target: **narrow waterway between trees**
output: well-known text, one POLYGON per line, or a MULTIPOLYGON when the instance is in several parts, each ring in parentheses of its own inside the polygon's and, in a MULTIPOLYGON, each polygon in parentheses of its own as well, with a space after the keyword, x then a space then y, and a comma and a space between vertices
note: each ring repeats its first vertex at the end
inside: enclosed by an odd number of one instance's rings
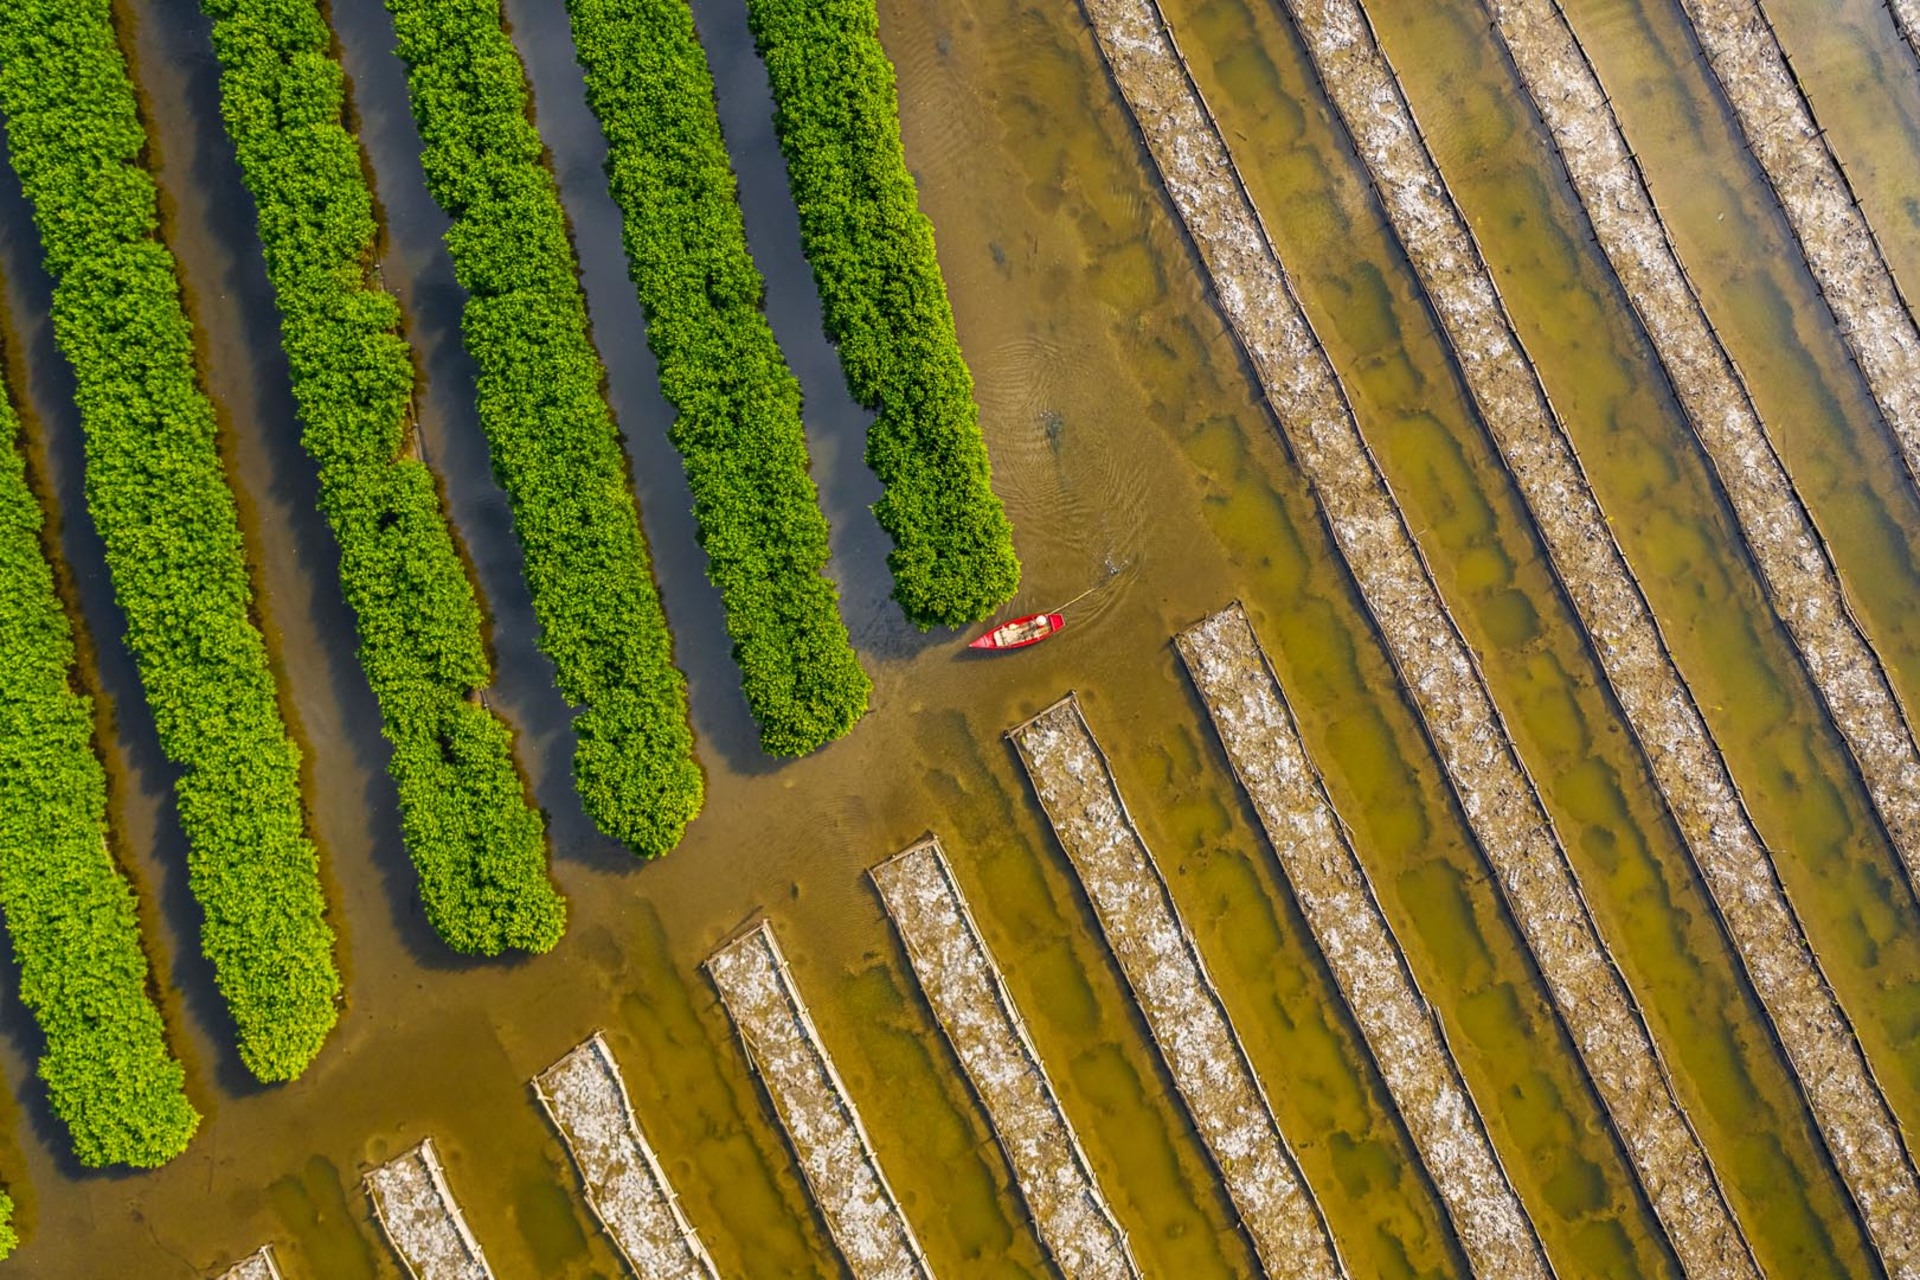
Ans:
MULTIPOLYGON (((805 420, 855 647, 875 680, 874 710, 847 739, 794 763, 761 754, 740 694, 601 170, 561 0, 508 0, 513 33, 574 232, 612 402, 688 680, 708 810, 663 861, 647 865, 598 836, 573 793, 568 713, 535 644, 508 512, 472 408, 461 299, 420 171, 418 141, 380 0, 334 0, 332 15, 386 229, 380 266, 422 363, 421 437, 491 616, 494 688, 552 838, 573 921, 550 956, 482 964, 453 957, 426 927, 403 846, 334 547, 315 508, 252 215, 220 122, 216 65, 194 0, 129 0, 121 12, 263 613, 302 746, 348 1007, 316 1065, 295 1086, 249 1085, 198 948, 197 908, 161 760, 86 515, 70 377, 47 333, 48 291, 29 217, 11 172, 0 172, 7 367, 71 568, 101 691, 116 851, 140 889, 165 1012, 206 1119, 189 1151, 137 1178, 84 1174, 67 1155, 32 1075, 32 1022, 0 999, 0 1175, 18 1189, 24 1274, 195 1277, 272 1241, 291 1277, 397 1277, 359 1180, 430 1133, 497 1275, 621 1274, 527 1081, 597 1027, 620 1060, 637 1114, 721 1275, 834 1276, 840 1265, 701 962, 757 915, 770 919, 933 1271, 946 1278, 1044 1274, 1045 1255, 989 1129, 929 1011, 864 869, 933 830, 966 885, 983 935, 1144 1274, 1244 1275, 1256 1262, 1003 732, 1072 687, 1356 1278, 1458 1275, 1465 1266, 1439 1203, 1238 787, 1169 638, 1241 598, 1543 1245, 1562 1278, 1679 1274, 1118 100, 1079 7, 1023 0, 882 0, 881 36, 898 69, 906 154, 931 220, 1025 572, 1017 613, 1055 605, 1098 582, 1063 635, 1022 656, 984 660, 949 635, 921 636, 890 600, 863 414, 848 400, 817 302, 739 0, 696 2, 769 315, 805 394, 805 420)), ((1769 1275, 1869 1276, 1863 1235, 1446 348, 1276 0, 1169 0, 1167 11, 1363 428, 1483 668, 1731 1200, 1769 1275)), ((1896 1113, 1920 1128, 1920 917, 1841 745, 1772 613, 1708 470, 1476 0, 1375 0, 1367 11, 1896 1113)), ((1909 705, 1920 705, 1920 503, 1670 0, 1568 0, 1671 231, 1841 569, 1865 629, 1909 705)), ((1920 71, 1877 0, 1766 0, 1909 292, 1920 288, 1920 71)))

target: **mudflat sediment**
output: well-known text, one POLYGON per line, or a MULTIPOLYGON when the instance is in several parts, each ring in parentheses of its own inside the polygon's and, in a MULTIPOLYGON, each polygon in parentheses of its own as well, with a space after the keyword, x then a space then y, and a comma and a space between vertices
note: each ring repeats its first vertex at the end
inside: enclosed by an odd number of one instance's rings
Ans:
POLYGON ((652 1280, 719 1280, 713 1262, 682 1211, 655 1154, 638 1125, 620 1070, 602 1036, 597 1032, 533 1080, 534 1091, 565 1142, 583 1180, 590 1206, 636 1275, 652 1280))
MULTIPOLYGON (((1830 559, 1772 446, 1743 384, 1689 284, 1601 86, 1570 28, 1550 0, 1488 0, 1499 31, 1532 98, 1551 132, 1601 244, 1643 322, 1735 510, 1773 597, 1910 870, 1915 849, 1904 840, 1920 833, 1920 764, 1904 717, 1877 659, 1848 611, 1830 559)), ((1920 1276, 1920 1183, 1899 1129, 1816 962, 1732 785, 1691 745, 1705 736, 1691 699, 1654 699, 1635 727, 1783 1047, 1834 1162, 1890 1275, 1920 1276)), ((1629 688, 1619 690, 1632 720, 1629 688)))
POLYGON ((984 1106, 1044 1245, 1065 1280, 1138 1280, 1139 1272, 1125 1238, 1098 1184, 995 963, 987 949, 938 841, 929 837, 869 871, 936 1018, 984 1106))
POLYGON ((1596 500, 1587 476, 1511 324, 1483 258, 1443 179, 1358 0, 1288 0, 1324 87, 1344 122, 1449 338, 1469 389, 1545 541, 1553 567, 1583 626, 1796 1076, 1804 1098, 1856 1202, 1881 1204, 1890 1229, 1907 1234, 1920 1220, 1920 1188, 1898 1127, 1845 1014, 1825 978, 1758 831, 1596 500))
POLYGON ((1442 1201, 1476 1275, 1505 1280, 1552 1277, 1540 1242, 1502 1167, 1441 1030, 1419 987, 1302 744, 1278 683, 1241 608, 1235 604, 1176 636, 1176 645, 1322 952, 1442 1201))
POLYGON ((1082 0, 1104 55, 1173 203, 1205 265, 1226 319, 1245 349, 1294 456, 1306 472, 1336 543, 1383 638, 1585 1065, 1676 1253, 1690 1276, 1758 1277, 1756 1265, 1697 1137, 1675 1098, 1641 1012, 1610 959, 1553 827, 1517 755, 1470 652, 1451 618, 1357 425, 1330 363, 1308 325, 1221 136, 1153 0, 1082 0))
POLYGON ((410 1151, 368 1172, 365 1183, 381 1225, 400 1260, 414 1280, 492 1280, 493 1272, 451 1193, 431 1138, 427 1138, 410 1151))
POLYGON ((713 953, 705 964, 793 1148, 814 1202, 855 1280, 932 1280, 932 1273, 882 1171, 858 1113, 821 1042, 768 922, 763 922, 713 953))
POLYGON ((1071 694, 1009 733, 1054 831, 1093 907, 1103 935, 1128 982, 1166 1065, 1268 1275, 1289 1280, 1334 1280, 1345 1275, 1329 1231, 1271 1110, 1270 1104, 1156 864, 1126 811, 1105 759, 1071 694))
POLYGON ((1546 124, 1601 246, 1647 333, 1735 515, 1774 606, 1859 770, 1872 804, 1910 878, 1920 886, 1920 757, 1909 722, 1878 658, 1851 612, 1830 554, 1775 451, 1745 385, 1687 278, 1598 78, 1554 0, 1483 0, 1536 109, 1546 124))

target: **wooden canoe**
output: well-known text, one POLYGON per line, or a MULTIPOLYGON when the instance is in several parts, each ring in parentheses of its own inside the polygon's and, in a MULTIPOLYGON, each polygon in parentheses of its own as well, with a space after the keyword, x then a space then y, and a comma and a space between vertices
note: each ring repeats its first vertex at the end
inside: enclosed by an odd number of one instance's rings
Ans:
POLYGON ((1000 624, 970 643, 968 647, 975 650, 996 651, 1024 648, 1047 638, 1064 628, 1064 617, 1058 613, 1026 615, 1000 624))

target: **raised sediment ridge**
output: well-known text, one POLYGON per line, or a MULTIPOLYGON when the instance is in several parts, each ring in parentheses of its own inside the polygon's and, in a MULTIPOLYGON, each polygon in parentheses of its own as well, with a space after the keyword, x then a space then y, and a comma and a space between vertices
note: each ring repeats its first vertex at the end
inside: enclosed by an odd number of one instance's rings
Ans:
POLYGON ((1087 895, 1108 945, 1125 976, 1166 1065, 1269 1277, 1329 1280, 1346 1275, 1327 1226, 1271 1110, 1267 1097, 1156 864, 1128 814, 1105 759, 1071 694, 1009 733, 1056 835, 1087 895))
MULTIPOLYGON (((1902 856, 1912 870, 1915 807, 1920 804, 1920 767, 1904 717, 1876 657, 1848 612, 1831 561, 1777 456, 1740 378, 1690 287, 1597 78, 1557 8, 1547 0, 1495 0, 1490 6, 1518 70, 1554 138, 1603 248, 1643 322, 1737 514, 1777 607, 1853 753, 1902 856)), ((1635 728, 1787 1054, 1833 1158, 1890 1275, 1920 1275, 1920 1184, 1898 1126, 1807 946, 1735 791, 1679 738, 1636 724, 1635 728)), ((1682 728, 1700 719, 1691 701, 1667 698, 1653 712, 1682 728)), ((1633 720, 1627 688, 1615 687, 1633 720)), ((1595 634, 1604 659, 1608 642, 1595 634)))
POLYGON ((409 1274, 417 1280, 492 1280, 493 1273, 477 1240, 472 1235, 450 1189, 430 1137, 408 1152, 368 1172, 364 1183, 386 1236, 409 1274))
POLYGON ((1889 10, 1900 33, 1915 51, 1916 56, 1920 56, 1920 0, 1887 0, 1889 10))
POLYGON ((1766 13, 1755 0, 1681 0, 1697 39, 1748 146, 1778 200, 1814 278, 1900 450, 1914 483, 1920 486, 1920 332, 1836 154, 1832 150, 1766 13))
POLYGON ((814 1201, 855 1280, 932 1280, 932 1273, 880 1167, 861 1120, 818 1035, 768 922, 763 922, 714 952, 705 964, 793 1148, 814 1201))
POLYGON ((1140 1272, 1083 1151, 937 840, 929 837, 869 871, 903 944, 916 977, 986 1112, 1031 1213, 1038 1234, 1064 1280, 1138 1280, 1140 1272))
POLYGON ((638 1125, 620 1070, 602 1036, 597 1032, 533 1080, 534 1091, 563 1138, 583 1180, 591 1208, 635 1274, 650 1280, 718 1280, 718 1271, 684 1214, 655 1154, 638 1125))
POLYGON ((221 1274, 218 1280, 283 1280, 270 1245, 263 1245, 252 1254, 236 1263, 221 1274))
POLYGON ((1392 658, 1600 1098, 1684 1269, 1692 1277, 1757 1277, 1759 1272, 1702 1147, 1674 1096, 1643 1016, 1606 950, 1564 851, 1463 638, 1453 622, 1352 413, 1330 363, 1304 316, 1222 138, 1153 0, 1082 0, 1104 55, 1173 202, 1208 272, 1218 302, 1247 356, 1392 658))
POLYGON ((1468 387, 1545 541, 1554 570, 1590 638, 1601 666, 1703 879, 1841 1175, 1857 1204, 1878 1203, 1889 1228, 1908 1236, 1920 1221, 1920 1187, 1899 1129, 1844 1012, 1832 991, 1718 748, 1665 644, 1650 606, 1616 542, 1574 450, 1506 313, 1489 270, 1429 150, 1358 0, 1288 0, 1324 87, 1342 117, 1454 350, 1468 387))
POLYGON ((1775 450, 1739 373, 1712 326, 1670 242, 1647 185, 1594 70, 1554 0, 1483 0, 1538 113, 1544 121, 1603 250, 1644 327, 1740 525, 1774 609, 1794 642, 1816 689, 1848 747, 1874 807, 1912 881, 1920 886, 1920 756, 1907 718, 1880 662, 1849 608, 1830 554, 1775 450))
POLYGON ((1513 1190, 1448 1045, 1308 756, 1276 678, 1242 609, 1237 603, 1177 635, 1176 644, 1260 823, 1452 1222, 1476 1276, 1506 1280, 1553 1276, 1534 1227, 1513 1190))

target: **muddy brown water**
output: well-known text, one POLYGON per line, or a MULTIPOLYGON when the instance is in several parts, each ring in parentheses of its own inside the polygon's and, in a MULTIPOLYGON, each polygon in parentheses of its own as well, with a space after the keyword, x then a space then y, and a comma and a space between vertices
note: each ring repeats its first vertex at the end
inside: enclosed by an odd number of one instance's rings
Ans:
MULTIPOLYGON (((508 0, 573 229, 682 664, 689 673, 709 808, 684 845, 642 867, 597 836, 573 799, 566 713, 536 646, 505 500, 492 482, 460 344, 459 295, 420 174, 403 75, 379 0, 336 0, 335 22, 385 216, 385 279, 400 294, 421 367, 425 452, 439 475, 492 615, 497 682, 531 785, 548 814, 574 923, 553 954, 499 965, 450 957, 426 928, 400 840, 376 713, 354 655, 314 481, 299 444, 252 216, 222 131, 206 23, 191 0, 141 0, 122 11, 211 389, 243 499, 262 610, 304 746, 314 829, 324 848, 349 1004, 307 1077, 275 1090, 248 1085, 199 954, 161 759, 85 514, 70 382, 45 323, 49 287, 11 175, 0 175, 0 268, 7 277, 7 376, 26 409, 77 603, 92 636, 121 853, 142 888, 150 948, 205 1121, 188 1153, 138 1176, 80 1170, 30 1076, 37 1035, 15 1000, 0 1006, 0 1059, 18 1106, 0 1107, 0 1174, 15 1189, 28 1242, 13 1265, 22 1275, 193 1277, 273 1240, 290 1277, 398 1276, 359 1187, 361 1171, 431 1133, 470 1221, 502 1277, 621 1275, 525 1082, 596 1026, 624 1066, 636 1111, 724 1275, 839 1275, 839 1267, 699 963, 757 913, 773 917, 829 1050, 938 1275, 1045 1274, 1007 1168, 935 1027, 862 870, 931 828, 939 834, 1144 1271, 1166 1277, 1249 1275, 1254 1261, 1001 733, 1069 688, 1079 692, 1356 1276, 1458 1276, 1465 1262, 1167 642, 1177 629, 1236 595, 1246 600, 1496 1142, 1561 1276, 1676 1274, 1305 492, 1195 272, 1077 9, 1020 0, 884 0, 882 34, 899 69, 908 157, 931 215, 979 393, 998 486, 1017 525, 1028 581, 1017 604, 1042 608, 1106 579, 1050 644, 1012 658, 976 659, 901 622, 861 460, 863 416, 825 341, 739 0, 698 0, 756 257, 770 280, 768 313, 805 390, 814 459, 854 639, 876 682, 873 712, 846 741, 777 765, 760 757, 726 652, 558 0, 508 0)), ((1874 1275, 1858 1226, 1420 297, 1274 0, 1170 0, 1169 17, 1351 393, 1363 427, 1479 654, 1760 1259, 1772 1275, 1874 1275)), ((1771 615, 1693 443, 1474 0, 1370 7, 1468 217, 1895 1108, 1920 1126, 1920 918, 1816 699, 1771 615)), ((1579 0, 1568 11, 1611 90, 1689 266, 1910 705, 1920 705, 1920 506, 1669 0, 1579 0)), ((1920 286, 1920 74, 1874 0, 1777 0, 1769 6, 1904 283, 1920 286)))

